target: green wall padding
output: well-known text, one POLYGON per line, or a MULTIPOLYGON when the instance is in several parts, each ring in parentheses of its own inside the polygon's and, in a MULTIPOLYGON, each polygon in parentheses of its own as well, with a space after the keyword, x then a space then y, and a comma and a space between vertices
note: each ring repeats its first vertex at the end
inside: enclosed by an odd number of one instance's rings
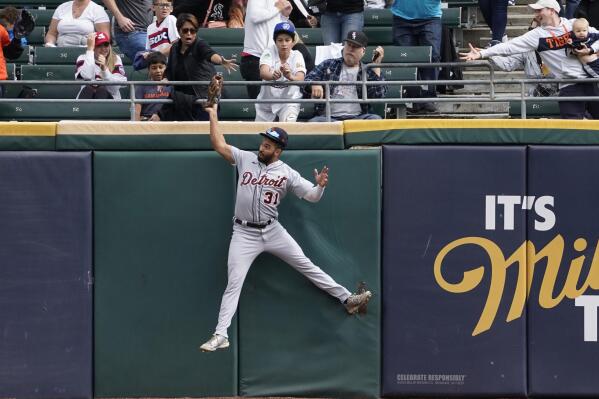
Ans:
POLYGON ((354 292, 358 281, 364 280, 374 293, 367 316, 349 316, 339 301, 320 290, 288 265, 269 254, 261 254, 251 268, 242 292, 239 313, 239 394, 250 396, 378 397, 380 373, 380 279, 381 154, 377 148, 373 150, 343 151, 284 152, 281 158, 308 179, 313 180, 312 170, 326 165, 330 168, 329 185, 319 203, 313 204, 299 199, 292 194, 288 195, 280 206, 280 221, 301 246, 308 257, 341 284, 354 292))
POLYGON ((0 151, 55 151, 55 136, 18 136, 0 136, 0 151))
POLYGON ((232 349, 205 355, 196 348, 213 333, 221 297, 226 284, 226 263, 233 205, 234 170, 214 152, 96 152, 94 159, 95 277, 95 397, 164 397, 235 396, 237 392, 237 361, 236 324, 231 330, 232 349))

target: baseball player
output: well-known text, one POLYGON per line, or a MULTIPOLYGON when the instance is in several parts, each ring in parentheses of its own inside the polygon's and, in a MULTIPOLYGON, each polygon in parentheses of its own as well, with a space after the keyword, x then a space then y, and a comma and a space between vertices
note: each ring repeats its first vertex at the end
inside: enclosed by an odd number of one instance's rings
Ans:
POLYGON ((303 178, 300 174, 279 159, 288 141, 288 134, 281 128, 272 128, 261 134, 264 138, 259 148, 258 154, 242 150, 227 144, 223 135, 218 129, 217 105, 205 108, 210 117, 210 138, 213 148, 227 161, 237 167, 238 179, 233 230, 228 257, 228 283, 222 299, 218 322, 214 335, 199 349, 210 352, 229 347, 227 331, 237 307, 244 280, 254 259, 262 252, 269 252, 285 261, 305 276, 318 287, 340 300, 349 314, 355 314, 360 307, 365 307, 372 295, 369 290, 359 294, 351 294, 347 289, 340 285, 307 258, 298 244, 278 221, 278 206, 288 191, 310 202, 318 202, 322 196, 328 181, 328 169, 326 165, 320 172, 314 170, 316 185, 303 178))

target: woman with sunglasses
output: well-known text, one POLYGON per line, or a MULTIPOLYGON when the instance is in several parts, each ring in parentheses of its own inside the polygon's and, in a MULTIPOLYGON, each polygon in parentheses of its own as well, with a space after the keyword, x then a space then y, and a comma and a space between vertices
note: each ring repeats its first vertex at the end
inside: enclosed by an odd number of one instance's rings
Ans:
MULTIPOLYGON (((209 81, 216 73, 214 65, 222 65, 227 71, 236 70, 237 64, 231 59, 226 59, 217 53, 203 40, 197 37, 197 32, 199 25, 197 18, 189 13, 179 14, 176 24, 180 39, 173 44, 169 55, 166 74, 169 81, 209 81)), ((161 120, 185 120, 206 121, 210 119, 200 103, 195 104, 195 99, 206 99, 208 85, 174 85, 173 99, 175 104, 164 107, 161 116, 161 120)))
MULTIPOLYGON (((87 40, 87 50, 85 54, 79 56, 76 62, 76 69, 75 78, 90 81, 105 81, 124 82, 127 80, 121 59, 112 49, 110 42, 110 37, 105 32, 93 32, 88 35, 87 40)), ((115 85, 83 85, 76 99, 87 99, 91 98, 100 99, 121 99, 121 95, 119 90, 121 86, 115 85)))

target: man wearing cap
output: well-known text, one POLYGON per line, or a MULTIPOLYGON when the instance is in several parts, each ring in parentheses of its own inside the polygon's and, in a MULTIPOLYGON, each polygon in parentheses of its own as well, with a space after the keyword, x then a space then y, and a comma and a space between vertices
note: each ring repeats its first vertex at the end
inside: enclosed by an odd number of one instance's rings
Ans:
MULTIPOLYGON (((536 20, 540 21, 540 26, 528 32, 505 43, 499 44, 490 48, 481 50, 474 47, 470 44, 470 53, 460 53, 461 59, 468 61, 477 60, 499 55, 509 55, 537 51, 543 62, 557 79, 584 79, 589 77, 577 56, 592 54, 599 50, 599 40, 587 48, 569 50, 569 41, 573 21, 559 17, 560 7, 556 0, 538 0, 535 4, 528 4, 534 11, 536 20)), ((559 101, 560 114, 562 119, 583 119, 588 112, 594 119, 599 119, 599 102, 589 101, 559 101)), ((559 97, 585 96, 594 97, 599 95, 599 86, 595 83, 560 83, 559 97)), ((596 28, 589 28, 589 33, 598 33, 596 28)))
MULTIPOLYGON (((362 58, 364 57, 368 40, 366 35, 359 31, 350 31, 345 39, 341 58, 325 60, 317 66, 305 77, 305 81, 317 82, 322 81, 356 82, 356 85, 331 85, 329 95, 331 99, 337 99, 354 100, 351 102, 331 103, 331 121, 354 119, 381 119, 379 115, 371 113, 369 104, 362 104, 356 101, 362 99, 362 58)), ((384 84, 367 86, 367 98, 384 98, 387 88, 384 84)), ((324 86, 319 84, 313 84, 304 88, 314 98, 319 99, 324 98, 324 86)), ((309 121, 314 122, 328 121, 325 115, 325 105, 321 103, 315 105, 315 116, 309 121)), ((368 68, 367 73, 367 81, 384 81, 379 68, 368 68)), ((377 64, 381 62, 384 56, 384 49, 378 46, 373 57, 373 63, 377 64)))
POLYGON ((353 314, 361 307, 367 304, 371 296, 370 290, 360 294, 352 294, 307 258, 298 244, 278 221, 278 206, 288 191, 310 202, 318 202, 322 196, 328 181, 328 170, 326 166, 319 172, 314 170, 315 185, 305 179, 297 172, 279 159, 288 142, 288 135, 286 131, 278 127, 271 128, 262 133, 263 138, 257 154, 239 149, 226 143, 225 138, 218 128, 217 105, 205 108, 210 117, 210 140, 215 151, 231 164, 237 166, 238 178, 233 225, 233 233, 230 244, 228 258, 228 280, 227 287, 223 295, 215 334, 199 348, 203 351, 211 352, 229 347, 227 331, 237 307, 244 280, 254 259, 262 252, 268 252, 282 259, 305 276, 315 285, 340 301, 348 313, 353 314))

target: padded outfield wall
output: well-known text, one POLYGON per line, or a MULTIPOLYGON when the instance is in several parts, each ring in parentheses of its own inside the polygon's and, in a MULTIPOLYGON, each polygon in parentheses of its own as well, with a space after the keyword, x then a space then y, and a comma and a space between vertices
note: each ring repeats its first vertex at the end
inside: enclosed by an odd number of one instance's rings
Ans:
MULTIPOLYGON (((89 397, 314 396, 323 397, 488 396, 492 397, 599 396, 599 383, 596 377, 599 260, 595 259, 599 237, 598 191, 593 183, 599 179, 598 127, 591 121, 443 121, 438 120, 287 125, 292 145, 282 158, 305 176, 325 164, 331 168, 329 187, 318 205, 288 197, 280 208, 281 221, 313 261, 350 289, 364 280, 375 293, 368 316, 348 317, 342 307, 282 262, 266 253, 258 258, 249 273, 231 332, 231 349, 213 354, 201 354, 196 348, 212 333, 226 279, 226 261, 235 193, 235 170, 210 150, 206 124, 81 123, 39 124, 0 124, 0 197, 2 204, 0 290, 0 397, 89 397), (384 148, 345 148, 385 143, 384 148)), ((256 149, 264 124, 222 124, 230 142, 244 149, 256 149)))

